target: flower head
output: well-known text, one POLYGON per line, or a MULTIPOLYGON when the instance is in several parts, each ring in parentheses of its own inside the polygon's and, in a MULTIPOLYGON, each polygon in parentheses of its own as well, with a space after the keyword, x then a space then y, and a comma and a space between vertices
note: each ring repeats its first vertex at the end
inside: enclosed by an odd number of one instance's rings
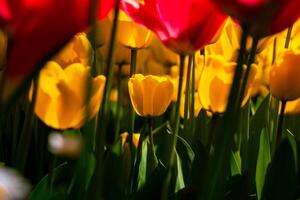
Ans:
POLYGON ((217 6, 219 7, 231 16, 239 20, 243 24, 247 24, 251 26, 251 33, 259 36, 263 36, 276 33, 281 31, 290 26, 297 20, 300 15, 299 10, 300 2, 296 0, 214 0, 217 6))
MULTIPOLYGON (((221 113, 225 112, 227 105, 229 95, 233 80, 234 73, 236 66, 236 62, 229 62, 225 60, 222 56, 209 56, 200 78, 199 84, 198 91, 200 98, 200 102, 204 109, 208 110, 214 113, 221 113)), ((251 66, 250 76, 248 80, 247 88, 245 92, 242 104, 243 106, 249 98, 251 90, 251 83, 253 82, 256 72, 256 65, 251 66)))
POLYGON ((299 80, 300 69, 299 65, 300 61, 300 51, 291 49, 287 50, 284 50, 280 55, 271 69, 270 74, 270 90, 271 94, 281 100, 294 100, 300 97, 300 78, 299 80))
POLYGON ((135 0, 122 0, 122 9, 138 23, 142 24, 152 30, 166 46, 170 48, 174 51, 181 54, 189 54, 199 49, 213 40, 224 21, 226 16, 219 12, 209 0, 177 0, 173 1, 167 0, 146 0, 142 3, 140 3, 135 0))
POLYGON ((131 102, 137 114, 144 117, 151 116, 158 116, 164 113, 169 105, 171 101, 173 94, 174 89, 171 81, 169 78, 150 75, 145 76, 141 74, 137 74, 129 79, 128 86, 131 102))
POLYGON ((86 93, 86 87, 87 79, 91 79, 91 89, 92 95, 88 104, 90 109, 89 118, 93 118, 99 110, 102 98, 105 81, 105 77, 100 75, 95 78, 90 77, 89 68, 79 63, 75 63, 70 65, 63 70, 60 65, 53 61, 49 61, 41 71, 40 74, 36 99, 35 112, 40 119, 46 124, 51 127, 57 129, 79 128, 84 124, 85 120, 86 107, 85 103, 86 93))

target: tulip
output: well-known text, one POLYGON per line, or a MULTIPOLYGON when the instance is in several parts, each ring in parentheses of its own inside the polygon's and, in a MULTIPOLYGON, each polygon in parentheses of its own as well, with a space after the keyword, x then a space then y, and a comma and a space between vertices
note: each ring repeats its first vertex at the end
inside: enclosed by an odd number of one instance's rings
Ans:
MULTIPOLYGON (((52 1, 54 0, 30 0, 21 0, 17 1, 7 1, 7 9, 11 15, 10 19, 2 27, 9 31, 11 42, 9 45, 9 51, 7 63, 7 75, 9 80, 5 83, 14 87, 10 89, 14 89, 19 86, 22 81, 35 69, 51 56, 76 33, 86 28, 90 22, 90 7, 91 1, 87 0, 74 0, 71 4, 69 0, 52 1)), ((114 5, 114 0, 101 0, 99 3, 99 7, 98 18, 101 19, 105 17, 114 5)), ((0 17, 3 17, 3 7, 1 7, 0 17)), ((0 18, 0 26, 4 20, 0 18)))
POLYGON ((283 51, 276 61, 270 72, 270 93, 275 97, 283 101, 289 101, 294 100, 300 97, 300 78, 299 80, 300 69, 299 65, 300 59, 300 51, 298 50, 289 49, 283 51))
POLYGON ((179 65, 179 59, 178 55, 163 45, 163 43, 158 39, 156 35, 154 35, 151 45, 149 47, 154 59, 155 60, 160 63, 166 66, 179 65))
POLYGON ((140 25, 132 21, 124 12, 120 11, 119 20, 119 33, 118 38, 121 44, 128 48, 137 49, 145 48, 149 46, 151 42, 152 38, 152 34, 151 31, 140 25))
MULTIPOLYGON (((138 148, 138 146, 140 135, 139 133, 134 133, 132 136, 132 141, 135 148, 138 148)), ((124 146, 127 142, 129 136, 128 132, 125 132, 121 134, 122 145, 124 146)))
POLYGON ((85 33, 77 33, 73 38, 53 59, 53 61, 57 62, 62 68, 64 68, 74 63, 80 63, 84 65, 88 65, 91 59, 90 56, 92 48, 92 47, 85 33))
POLYGON ((12 14, 8 4, 8 0, 1 0, 0 3, 0 27, 2 27, 10 21, 12 17, 12 14))
MULTIPOLYGON (((206 64, 201 75, 199 83, 198 91, 200 99, 200 103, 202 104, 203 108, 214 113, 224 113, 226 109, 228 100, 229 93, 232 85, 234 73, 236 66, 236 62, 230 62, 226 61, 223 57, 219 56, 209 56, 206 64)), ((244 95, 242 105, 246 105, 245 104, 249 98, 251 90, 251 85, 255 76, 256 72, 256 66, 252 64, 251 69, 250 77, 248 80, 247 89, 244 95)))
POLYGON ((297 19, 300 15, 299 10, 300 2, 296 0, 267 0, 269 1, 261 0, 214 0, 217 6, 234 18, 238 19, 242 24, 246 24, 250 25, 252 35, 261 36, 261 37, 279 32, 292 25, 297 19))
MULTIPOLYGON (((47 125, 56 129, 66 129, 71 128, 78 129, 84 125, 86 117, 86 107, 85 103, 87 79, 91 79, 92 85, 91 90, 92 94, 88 105, 90 109, 88 119, 94 117, 98 111, 101 103, 105 81, 105 77, 100 75, 95 78, 90 77, 89 68, 86 67, 79 63, 75 63, 68 66, 63 70, 60 65, 53 61, 49 61, 40 73, 37 91, 35 110, 36 115, 47 125)), ((32 91, 30 95, 32 97, 32 91)))
POLYGON ((300 113, 300 98, 297 99, 292 101, 288 101, 286 104, 285 111, 284 113, 287 115, 294 115, 300 113))
POLYGON ((173 94, 174 88, 173 90, 173 85, 170 79, 166 77, 162 77, 150 75, 144 76, 141 74, 137 74, 129 79, 128 86, 130 99, 134 109, 138 115, 145 117, 154 116, 158 116, 164 113, 169 105, 171 101, 173 94))
POLYGON ((173 1, 167 0, 146 0, 142 3, 140 3, 135 0, 122 0, 121 2, 122 8, 132 19, 138 23, 142 24, 154 32, 165 45, 177 53, 182 54, 190 54, 199 49, 213 40, 217 34, 224 21, 226 16, 217 10, 214 4, 211 3, 210 0, 177 0, 173 1))

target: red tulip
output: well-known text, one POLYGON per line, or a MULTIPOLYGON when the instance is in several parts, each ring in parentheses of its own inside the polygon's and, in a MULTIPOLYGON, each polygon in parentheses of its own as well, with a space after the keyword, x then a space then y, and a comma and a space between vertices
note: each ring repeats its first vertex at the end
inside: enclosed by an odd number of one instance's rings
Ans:
POLYGON ((2 26, 8 22, 10 19, 11 21, 11 13, 8 5, 7 0, 0 0, 0 26, 2 26))
POLYGON ((292 25, 296 21, 300 15, 300 9, 299 11, 300 4, 300 0, 214 0, 219 7, 227 13, 233 17, 238 19, 242 23, 250 25, 251 30, 251 34, 260 36, 264 36, 277 33, 292 25))
POLYGON ((207 44, 214 38, 224 21, 226 16, 216 9, 216 7, 208 0, 144 0, 144 3, 138 3, 137 0, 121 0, 122 9, 136 22, 142 24, 156 33, 162 42, 168 47, 174 51, 181 54, 190 54, 207 44))
MULTIPOLYGON (((5 0, 0 0, 0 25, 9 32, 10 38, 7 66, 7 73, 8 79, 18 82, 31 73, 43 60, 48 59, 49 55, 59 48, 71 38, 75 34, 83 30, 88 27, 89 23, 91 0, 5 0)), ((114 0, 99 0, 99 5, 98 18, 101 19, 105 17, 114 5, 114 0)))

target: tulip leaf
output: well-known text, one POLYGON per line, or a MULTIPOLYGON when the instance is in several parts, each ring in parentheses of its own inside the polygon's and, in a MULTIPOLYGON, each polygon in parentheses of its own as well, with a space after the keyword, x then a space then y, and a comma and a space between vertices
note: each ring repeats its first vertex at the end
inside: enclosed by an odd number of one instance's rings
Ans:
MULTIPOLYGON (((249 100, 247 104, 245 107, 242 111, 241 114, 240 130, 239 132, 241 133, 238 133, 240 137, 239 143, 238 143, 240 154, 242 161, 245 157, 246 160, 248 142, 249 138, 250 119, 250 109, 251 105, 249 100)), ((243 170, 245 166, 243 162, 242 164, 242 168, 243 170)))
POLYGON ((184 178, 182 170, 182 164, 179 156, 176 150, 175 154, 176 152, 176 162, 175 173, 173 174, 176 174, 175 191, 173 192, 178 192, 180 190, 185 187, 184 178))
POLYGON ((185 141, 182 137, 178 136, 178 140, 177 144, 176 149, 178 155, 181 160, 182 172, 183 173, 185 182, 188 181, 190 174, 192 166, 195 156, 195 154, 193 150, 186 140, 185 141))
POLYGON ((260 135, 262 131, 263 128, 267 126, 268 114, 269 105, 270 101, 270 95, 268 95, 261 103, 254 115, 251 119, 250 124, 249 140, 248 153, 247 159, 245 159, 246 163, 246 167, 249 171, 250 169, 251 182, 253 182, 254 183, 256 171, 257 159, 259 150, 260 140, 260 135))
POLYGON ((146 181, 147 167, 147 162, 148 146, 146 142, 145 143, 146 139, 145 139, 142 145, 142 153, 141 160, 139 165, 138 182, 138 189, 139 189, 144 185, 146 181))
POLYGON ((283 199, 287 200, 291 200, 295 199, 296 191, 296 187, 297 177, 294 158, 295 158, 292 146, 289 139, 284 139, 276 151, 265 178, 265 182, 263 190, 262 199, 282 200, 283 199))
POLYGON ((160 199, 161 195, 161 189, 162 191, 164 181, 167 174, 167 170, 160 161, 158 164, 158 165, 153 172, 151 176, 147 179, 145 183, 134 196, 133 199, 136 200, 141 200, 139 199, 147 200, 160 199))
POLYGON ((297 146, 297 142, 295 138, 295 137, 292 132, 287 129, 284 132, 291 145, 294 155, 295 164, 295 168, 298 169, 298 157, 297 146))
POLYGON ((230 161, 231 165, 230 163, 231 169, 231 175, 233 176, 241 174, 241 159, 239 151, 231 151, 231 163, 230 161))
MULTIPOLYGON (((122 145, 121 140, 120 138, 117 143, 113 145, 111 149, 106 152, 106 156, 103 168, 103 190, 102 188, 104 198, 107 199, 120 199, 124 198, 125 187, 127 186, 129 173, 126 172, 127 168, 127 163, 128 163, 124 158, 130 159, 128 158, 131 158, 127 156, 123 157, 123 154, 120 154, 120 149, 122 149, 122 145)), ((124 155, 127 155, 125 150, 123 151, 125 151, 124 155)), ((124 149, 126 149, 126 147, 124 144, 124 149)))
POLYGON ((267 131, 266 130, 264 128, 260 136, 260 143, 258 157, 256 171, 256 188, 258 200, 260 200, 262 196, 262 192, 265 180, 265 175, 266 175, 269 164, 271 161, 270 142, 269 136, 267 131))
MULTIPOLYGON (((50 182, 49 178, 49 174, 45 175, 33 190, 28 198, 28 200, 41 200, 39 199, 47 200, 62 199, 66 199, 64 198, 58 198, 61 197, 65 197, 66 194, 59 192, 59 193, 54 190, 51 190, 49 186, 49 182, 50 182)), ((55 168, 53 172, 54 175, 53 182, 60 182, 58 179, 62 180, 65 175, 69 174, 68 171, 70 170, 68 165, 66 164, 68 163, 63 163, 55 168)))

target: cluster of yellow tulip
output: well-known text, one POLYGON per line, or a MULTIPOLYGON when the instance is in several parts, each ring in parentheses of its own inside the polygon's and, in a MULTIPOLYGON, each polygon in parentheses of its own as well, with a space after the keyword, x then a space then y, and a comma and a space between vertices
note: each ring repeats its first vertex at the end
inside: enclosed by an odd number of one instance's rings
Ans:
MULTIPOLYGON (((133 22, 125 13, 121 12, 119 19, 119 31, 115 63, 123 68, 121 73, 129 74, 130 48, 139 51, 136 71, 148 75, 134 74, 128 81, 129 96, 136 113, 141 116, 158 116, 164 113, 171 102, 176 101, 178 90, 177 86, 179 77, 178 70, 179 60, 176 54, 164 47, 154 35, 147 29, 133 22)), ((80 128, 84 123, 86 79, 91 79, 89 72, 89 64, 92 47, 84 33, 80 33, 51 61, 46 64, 40 74, 37 100, 35 112, 47 125, 57 129, 80 128)), ((298 39, 298 27, 299 21, 294 26, 293 33, 290 40, 290 49, 283 49, 286 31, 260 41, 257 52, 257 59, 251 66, 251 70, 241 106, 245 105, 249 97, 257 95, 260 91, 264 96, 268 87, 273 96, 281 100, 289 101, 286 108, 286 113, 296 113, 300 111, 300 100, 296 99, 300 97, 300 81, 298 77, 300 57, 298 39)), ((221 114, 225 112, 236 66, 235 62, 239 48, 239 42, 241 35, 241 28, 232 20, 228 18, 222 30, 211 45, 206 46, 201 55, 197 52, 194 59, 195 71, 194 104, 194 115, 197 116, 201 108, 216 114, 221 114)), ((105 76, 100 75, 92 80, 92 97, 88 106, 92 109, 89 117, 94 117, 99 109, 105 82, 105 76)), ((107 47, 105 40, 109 33, 100 36, 97 41, 99 53, 106 55, 107 47)), ((111 18, 99 23, 100 30, 109 30, 111 18)), ((181 117, 184 116, 185 95, 183 94, 180 108, 181 117)), ((185 65, 184 86, 181 92, 185 94, 185 87, 187 80, 187 65, 185 65)), ((248 37, 247 45, 249 50, 252 40, 248 37)))

